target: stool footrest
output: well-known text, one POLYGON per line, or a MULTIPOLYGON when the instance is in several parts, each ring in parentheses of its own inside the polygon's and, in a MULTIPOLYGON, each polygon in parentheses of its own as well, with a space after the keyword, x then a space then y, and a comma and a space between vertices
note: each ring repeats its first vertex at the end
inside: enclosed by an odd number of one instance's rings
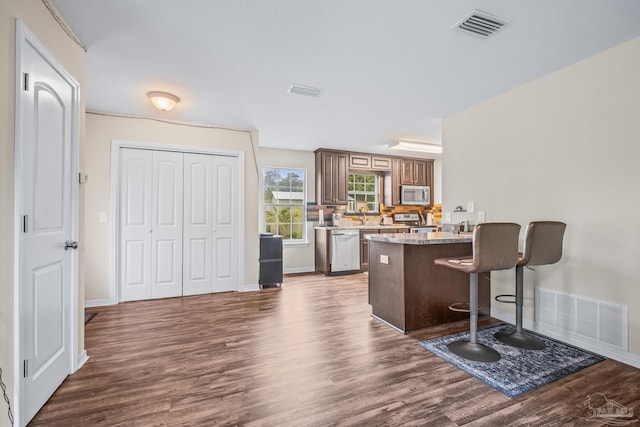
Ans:
POLYGON ((457 312, 461 312, 470 313, 470 308, 469 303, 454 303, 448 306, 449 310, 457 312))
POLYGON ((494 297, 495 301, 503 303, 511 303, 516 304, 516 295, 510 294, 502 294, 494 297), (505 298, 513 298, 513 300, 509 300, 505 298))

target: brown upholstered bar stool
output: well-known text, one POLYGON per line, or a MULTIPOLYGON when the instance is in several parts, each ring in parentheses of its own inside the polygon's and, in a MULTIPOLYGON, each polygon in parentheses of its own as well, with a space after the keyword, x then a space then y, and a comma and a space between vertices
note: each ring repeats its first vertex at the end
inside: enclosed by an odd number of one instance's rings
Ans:
POLYGON ((472 247, 474 252, 471 258, 443 258, 434 260, 435 264, 470 274, 470 340, 453 342, 448 345, 449 350, 456 355, 470 360, 482 362, 491 362, 499 360, 500 356, 498 352, 477 342, 478 296, 478 273, 509 269, 516 265, 518 258, 518 241, 520 225, 513 223, 483 223, 476 226, 474 230, 472 247))
POLYGON ((522 324, 523 318, 523 272, 525 266, 535 266, 553 264, 559 261, 562 255, 563 238, 566 227, 565 223, 553 221, 535 221, 528 224, 525 234, 522 254, 519 258, 516 267, 516 280, 515 295, 499 295, 494 298, 499 302, 516 303, 516 330, 512 332, 502 331, 495 333, 494 337, 505 344, 520 348, 534 350, 540 350, 545 348, 545 344, 540 340, 523 332, 522 324), (505 297, 515 298, 515 301, 504 300, 505 297))

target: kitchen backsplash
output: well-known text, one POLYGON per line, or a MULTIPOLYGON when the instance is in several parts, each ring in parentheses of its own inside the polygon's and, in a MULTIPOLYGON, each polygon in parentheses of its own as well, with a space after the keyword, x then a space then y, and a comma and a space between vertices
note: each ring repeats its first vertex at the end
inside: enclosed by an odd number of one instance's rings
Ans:
MULTIPOLYGON (((307 221, 314 222, 320 222, 320 215, 322 214, 324 224, 331 224, 332 214, 337 213, 343 215, 343 221, 347 221, 360 222, 362 218, 362 214, 345 214, 346 206, 317 205, 314 203, 307 203, 307 221)), ((425 214, 432 213, 434 222, 442 220, 442 209, 440 204, 436 204, 432 207, 404 206, 387 207, 381 204, 381 213, 366 213, 367 222, 381 222, 384 215, 390 216, 396 213, 418 213, 425 214)))

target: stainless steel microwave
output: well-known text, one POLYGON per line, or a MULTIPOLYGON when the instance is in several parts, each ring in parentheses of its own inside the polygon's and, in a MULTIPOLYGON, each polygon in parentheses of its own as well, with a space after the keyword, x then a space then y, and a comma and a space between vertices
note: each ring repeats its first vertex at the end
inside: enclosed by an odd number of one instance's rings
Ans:
POLYGON ((401 205, 413 205, 426 206, 431 204, 430 197, 430 186, 421 186, 405 185, 401 187, 401 205))

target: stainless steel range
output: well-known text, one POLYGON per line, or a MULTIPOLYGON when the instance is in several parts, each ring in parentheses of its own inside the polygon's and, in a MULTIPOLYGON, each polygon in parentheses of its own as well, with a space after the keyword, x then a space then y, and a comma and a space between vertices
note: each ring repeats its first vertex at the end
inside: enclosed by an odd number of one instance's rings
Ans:
POLYGON ((431 225, 426 225, 424 218, 421 214, 415 213, 398 213, 393 215, 394 222, 404 224, 410 226, 410 233, 426 233, 433 232, 437 231, 437 226, 431 225))

